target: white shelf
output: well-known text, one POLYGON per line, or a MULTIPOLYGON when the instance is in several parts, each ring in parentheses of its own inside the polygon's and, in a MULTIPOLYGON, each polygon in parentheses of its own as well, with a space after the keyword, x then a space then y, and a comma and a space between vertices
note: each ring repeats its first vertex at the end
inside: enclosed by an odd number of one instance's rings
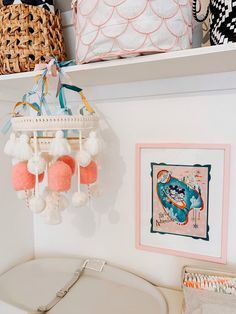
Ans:
MULTIPOLYGON (((70 75, 74 83, 82 87, 87 86, 105 85, 110 84, 125 83, 139 81, 163 79, 167 78, 189 76, 236 71, 236 44, 225 45, 208 47, 192 49, 181 51, 166 53, 144 56, 134 58, 122 59, 72 66, 66 68, 66 72, 70 75)), ((23 73, 0 76, 0 89, 5 88, 28 89, 33 83, 32 78, 38 73, 34 72, 23 73)))

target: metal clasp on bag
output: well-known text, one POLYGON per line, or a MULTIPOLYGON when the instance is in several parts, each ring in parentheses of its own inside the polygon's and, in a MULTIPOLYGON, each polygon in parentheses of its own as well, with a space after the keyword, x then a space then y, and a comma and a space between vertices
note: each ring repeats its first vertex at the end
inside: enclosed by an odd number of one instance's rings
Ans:
POLYGON ((62 289, 60 290, 56 293, 56 296, 59 298, 64 298, 65 296, 68 292, 68 291, 62 289))
POLYGON ((46 306, 41 306, 37 309, 37 313, 46 313, 48 309, 47 308, 46 306))
POLYGON ((104 267, 106 263, 106 261, 105 260, 97 259, 89 259, 86 261, 85 268, 85 269, 89 269, 97 272, 102 272, 104 267))

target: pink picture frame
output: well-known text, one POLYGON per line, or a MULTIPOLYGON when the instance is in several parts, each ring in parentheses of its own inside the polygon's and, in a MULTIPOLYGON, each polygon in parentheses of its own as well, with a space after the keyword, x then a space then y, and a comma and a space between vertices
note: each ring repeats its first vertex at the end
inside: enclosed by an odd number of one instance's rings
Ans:
POLYGON ((136 248, 141 250, 184 257, 187 258, 225 264, 227 261, 227 234, 229 203, 230 154, 230 145, 226 144, 192 144, 170 143, 138 143, 136 149, 136 248), (187 192, 195 193, 195 200, 200 193, 199 200, 205 198, 198 210, 198 216, 203 215, 204 219, 199 218, 198 222, 204 226, 207 224, 208 228, 206 232, 199 236, 188 236, 192 231, 193 218, 195 210, 186 204, 192 204, 189 200, 187 192), (188 174, 190 170, 195 173, 199 169, 198 173, 205 173, 205 180, 199 174, 198 195, 196 185, 193 187, 180 178, 181 171, 188 174), (186 205, 181 206, 173 202, 171 197, 165 195, 173 186, 178 191, 178 185, 185 188, 185 200, 181 203, 186 205), (162 225, 154 218, 158 215, 162 209, 163 211, 162 215, 168 219, 163 218, 162 225), (163 174, 167 174, 168 179, 161 177, 160 181, 156 180, 157 172, 159 177, 163 174), (188 219, 183 215, 183 211, 187 213, 188 219), (207 188, 207 174, 209 178, 209 184, 207 188), (153 231, 154 221, 157 222, 153 231), (203 188, 207 189, 204 195, 203 188), (188 233, 181 232, 185 229, 188 233), (175 182, 175 184, 170 185, 171 182, 175 182), (161 194, 161 190, 166 193, 161 194), (188 228, 185 226, 189 224, 188 228))

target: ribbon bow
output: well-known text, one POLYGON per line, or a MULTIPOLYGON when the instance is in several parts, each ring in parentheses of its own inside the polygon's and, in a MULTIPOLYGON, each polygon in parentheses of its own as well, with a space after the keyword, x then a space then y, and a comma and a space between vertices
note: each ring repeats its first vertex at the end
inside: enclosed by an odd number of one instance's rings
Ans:
POLYGON ((46 69, 46 75, 50 75, 54 77, 56 77, 62 70, 62 68, 72 65, 76 65, 75 64, 74 60, 65 61, 59 62, 54 58, 49 57, 46 59, 50 62, 46 63, 37 64, 36 63, 34 71, 45 71, 46 69))

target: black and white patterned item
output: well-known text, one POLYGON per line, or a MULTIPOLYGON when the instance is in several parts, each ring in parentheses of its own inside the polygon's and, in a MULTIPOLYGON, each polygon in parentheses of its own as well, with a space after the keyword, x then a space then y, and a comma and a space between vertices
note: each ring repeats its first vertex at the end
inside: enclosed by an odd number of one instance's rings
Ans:
MULTIPOLYGON (((231 43, 236 42, 236 0, 211 0, 209 5, 207 11, 206 15, 202 18, 198 18, 199 9, 198 11, 197 5, 198 0, 193 0, 193 14, 196 20, 200 22, 200 21, 204 21, 207 17, 210 12, 210 40, 212 45, 231 43)), ((199 0, 199 5, 201 1, 199 0)))
POLYGON ((24 4, 36 6, 39 6, 53 13, 54 13, 54 5, 53 0, 3 0, 3 4, 4 6, 8 5, 19 4, 24 4))

